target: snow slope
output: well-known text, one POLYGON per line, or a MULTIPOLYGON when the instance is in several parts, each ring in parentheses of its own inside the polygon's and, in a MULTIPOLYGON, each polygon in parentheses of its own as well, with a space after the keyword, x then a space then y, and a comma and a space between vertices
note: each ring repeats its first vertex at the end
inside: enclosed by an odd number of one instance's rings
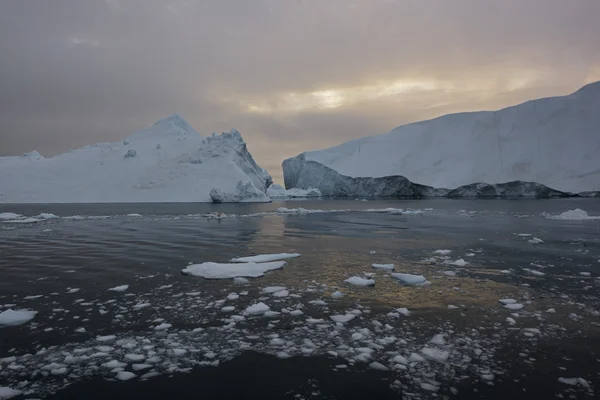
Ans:
POLYGON ((236 131, 202 138, 180 115, 172 115, 147 128, 133 134, 121 142, 95 144, 50 158, 44 158, 35 151, 19 157, 0 157, 0 203, 68 203, 91 202, 159 202, 270 201, 265 189, 273 182, 267 172, 257 165, 248 151, 240 134, 236 131))
POLYGON ((327 149, 308 152, 284 161, 283 165, 286 188, 296 187, 305 189, 309 186, 320 189, 325 194, 315 170, 315 165, 325 166, 341 175, 352 178, 368 177, 377 178, 400 175, 417 184, 449 189, 480 182, 493 184, 516 181, 536 182, 564 192, 599 191, 600 184, 600 81, 589 85, 568 96, 538 99, 497 111, 472 112, 447 115, 434 119, 401 126, 383 135, 358 139, 327 149))

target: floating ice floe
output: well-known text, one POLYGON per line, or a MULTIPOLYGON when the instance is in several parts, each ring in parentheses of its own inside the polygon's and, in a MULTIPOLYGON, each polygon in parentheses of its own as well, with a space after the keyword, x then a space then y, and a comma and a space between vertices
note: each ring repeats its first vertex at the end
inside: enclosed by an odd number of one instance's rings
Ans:
POLYGON ((347 314, 343 315, 334 315, 329 317, 335 322, 344 323, 348 322, 356 317, 356 315, 354 314, 347 314))
POLYGON ((23 215, 10 212, 2 212, 4 213, 0 213, 0 221, 8 221, 13 220, 22 219, 26 218, 23 215))
POLYGON ((429 359, 440 362, 445 362, 447 361, 450 354, 449 351, 436 348, 429 347, 425 347, 421 349, 421 353, 428 359, 429 359))
POLYGON ((500 299, 499 302, 504 305, 510 304, 514 304, 518 302, 516 301, 518 300, 510 298, 506 298, 504 299, 500 299))
POLYGON ((331 293, 331 297, 337 299, 342 297, 345 295, 342 292, 338 291, 331 293))
POLYGON ((51 213, 40 213, 39 215, 34 218, 41 219, 53 219, 60 218, 56 215, 51 213))
POLYGON ((397 307, 396 312, 405 316, 410 316, 411 312, 406 308, 401 307, 403 308, 398 308, 397 307))
POLYGON ((30 218, 14 219, 2 220, 2 222, 9 223, 23 224, 36 223, 42 221, 39 219, 34 218, 28 217, 30 218))
POLYGON ((559 383, 561 383, 573 386, 579 385, 584 387, 585 388, 589 389, 591 387, 590 386, 589 382, 585 379, 580 377, 576 378, 568 378, 560 377, 558 380, 559 383))
POLYGON ((22 391, 10 388, 11 387, 0 387, 0 400, 3 400, 12 398, 18 396, 22 394, 22 391))
POLYGON ((451 254, 452 250, 450 250, 444 249, 434 250, 433 254, 441 255, 445 256, 451 254))
POLYGON ((448 263, 448 265, 458 266, 459 267, 463 267, 467 265, 469 263, 462 259, 458 259, 458 260, 451 262, 448 263))
POLYGON ((518 303, 511 303, 509 304, 505 304, 504 307, 510 310, 517 311, 515 310, 519 310, 525 307, 523 306, 525 305, 518 303))
POLYGON ((270 311, 270 307, 267 305, 261 302, 254 304, 246 308, 244 312, 244 315, 263 315, 267 312, 270 311))
POLYGON ((371 279, 366 279, 361 277, 355 276, 349 278, 344 281, 345 282, 351 285, 361 287, 374 286, 375 284, 375 280, 371 279))
POLYGON ((545 273, 535 270, 527 268, 523 268, 523 271, 530 273, 531 275, 538 276, 545 276, 545 273))
POLYGON ((543 243, 543 240, 540 239, 536 237, 531 238, 533 239, 528 240, 528 243, 535 244, 543 243))
POLYGON ((372 264, 372 267, 376 269, 393 270, 394 268, 394 264, 380 264, 374 263, 376 264, 372 264))
POLYGON ((286 263, 285 261, 274 261, 272 262, 256 263, 252 262, 248 263, 223 263, 207 262, 200 264, 193 264, 188 266, 181 271, 183 274, 197 276, 207 279, 225 279, 243 277, 262 277, 266 272, 283 268, 286 263))
POLYGON ((260 263, 281 260, 293 258, 300 257, 300 254, 296 253, 280 253, 276 254, 268 254, 252 256, 236 258, 229 260, 234 263, 260 263))
POLYGON ((546 214, 545 217, 549 219, 562 220, 596 220, 600 219, 600 216, 589 216, 587 212, 579 208, 573 210, 569 210, 558 215, 550 215, 546 214))
POLYGON ((129 285, 122 285, 118 286, 108 289, 108 291, 122 292, 126 291, 129 287, 129 285))
POLYGON ((422 275, 415 275, 403 273, 392 273, 391 276, 395 279, 399 280, 407 285, 414 286, 423 286, 431 283, 422 275))
POLYGON ((34 318, 38 312, 29 310, 15 310, 9 309, 0 313, 0 326, 15 326, 24 324, 28 322, 34 318))
POLYGON ((280 292, 287 289, 285 286, 269 286, 271 287, 266 287, 262 289, 261 288, 261 293, 266 294, 271 294, 275 293, 280 292))

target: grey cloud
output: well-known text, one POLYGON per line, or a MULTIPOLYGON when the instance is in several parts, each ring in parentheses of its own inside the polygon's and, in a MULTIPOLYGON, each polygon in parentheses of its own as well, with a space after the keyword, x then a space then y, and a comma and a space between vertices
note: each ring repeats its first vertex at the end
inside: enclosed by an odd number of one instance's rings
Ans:
POLYGON ((549 0, 486 2, 475 0, 440 1, 396 0, 333 0, 325 2, 274 0, 165 1, 161 0, 34 0, 0 2, 0 155, 18 154, 33 149, 50 156, 89 143, 116 140, 175 111, 183 115, 203 134, 237 128, 242 132, 256 158, 276 177, 280 176, 279 164, 283 158, 305 150, 329 146, 360 136, 379 134, 401 124, 449 112, 501 107, 535 97, 567 93, 580 87, 600 66, 600 25, 596 21, 600 8, 598 0, 563 1, 549 0), (269 102, 285 93, 352 87, 398 79, 452 82, 452 89, 407 93, 379 99, 352 103, 333 110, 310 109, 266 114, 248 114, 241 99, 260 99, 269 102), (522 87, 510 87, 521 74, 527 78, 522 87))

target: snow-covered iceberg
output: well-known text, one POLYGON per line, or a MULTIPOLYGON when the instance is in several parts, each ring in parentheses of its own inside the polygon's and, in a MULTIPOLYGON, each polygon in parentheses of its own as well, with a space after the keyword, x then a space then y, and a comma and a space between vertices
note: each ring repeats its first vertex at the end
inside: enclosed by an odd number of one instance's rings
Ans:
POLYGON ((50 158, 44 158, 35 151, 18 157, 0 157, 0 203, 164 202, 267 202, 271 199, 266 194, 266 189, 272 184, 272 179, 266 171, 256 164, 239 132, 233 130, 227 133, 203 137, 179 115, 172 115, 128 137, 121 142, 103 143, 88 146, 50 158))
POLYGON ((450 114, 434 119, 401 126, 386 134, 354 140, 328 149, 306 152, 282 162, 286 188, 317 188, 326 196, 442 196, 507 197, 518 196, 541 197, 565 196, 571 193, 588 192, 592 195, 600 190, 600 165, 597 160, 600 149, 600 81, 586 86, 571 95, 534 100, 501 110, 450 114))

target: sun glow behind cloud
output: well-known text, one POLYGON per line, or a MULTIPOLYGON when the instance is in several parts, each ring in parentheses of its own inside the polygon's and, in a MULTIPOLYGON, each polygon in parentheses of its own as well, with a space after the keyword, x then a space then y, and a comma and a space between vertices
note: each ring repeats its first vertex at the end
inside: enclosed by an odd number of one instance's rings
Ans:
POLYGON ((245 113, 270 115, 275 114, 297 114, 307 112, 319 112, 326 113, 361 104, 375 104, 379 101, 392 102, 404 104, 416 96, 431 96, 432 100, 436 99, 440 96, 452 93, 459 97, 467 93, 477 93, 484 98, 495 93, 510 92, 524 89, 533 85, 544 76, 543 71, 525 69, 513 71, 507 76, 491 78, 485 75, 472 77, 468 80, 460 79, 455 80, 434 78, 424 79, 400 79, 388 81, 375 81, 368 84, 344 87, 332 87, 303 92, 299 91, 272 93, 266 93, 260 96, 245 96, 241 94, 236 94, 223 102, 228 103, 236 102, 245 113))
POLYGON ((256 98, 240 100, 246 112, 262 114, 283 113, 296 113, 306 111, 321 111, 325 112, 367 101, 417 92, 424 92, 442 89, 448 85, 431 80, 427 81, 396 80, 388 82, 379 82, 361 86, 329 88, 306 92, 291 92, 275 94, 266 98, 256 98))

